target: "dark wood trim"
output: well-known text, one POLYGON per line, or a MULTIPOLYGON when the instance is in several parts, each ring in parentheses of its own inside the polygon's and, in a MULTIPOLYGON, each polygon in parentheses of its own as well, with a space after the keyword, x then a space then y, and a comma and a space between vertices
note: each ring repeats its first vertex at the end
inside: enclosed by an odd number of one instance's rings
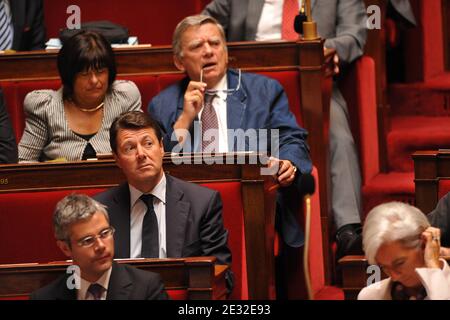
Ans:
POLYGON ((413 155, 415 175, 415 190, 416 206, 427 214, 435 208, 439 199, 439 191, 438 187, 440 179, 446 178, 450 178, 450 150, 443 150, 439 151, 419 151, 414 153, 413 155))
MULTIPOLYGON (((155 272, 160 274, 167 290, 187 290, 189 300, 208 299, 224 299, 226 296, 225 273, 227 266, 215 266, 216 257, 193 257, 191 258, 163 259, 140 259, 118 260, 117 263, 125 263, 144 270, 155 272)), ((61 261, 44 264, 24 264, 0 265, 0 299, 4 299, 28 295, 35 290, 46 285, 60 276, 65 273, 70 263, 61 261)))

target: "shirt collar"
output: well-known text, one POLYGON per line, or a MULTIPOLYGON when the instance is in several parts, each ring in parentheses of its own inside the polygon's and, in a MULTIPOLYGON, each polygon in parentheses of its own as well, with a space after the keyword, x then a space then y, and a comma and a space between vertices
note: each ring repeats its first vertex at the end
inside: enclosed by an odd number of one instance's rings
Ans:
POLYGON ((219 90, 216 94, 219 98, 225 100, 227 97, 227 93, 221 90, 227 90, 228 88, 227 77, 227 73, 225 73, 221 80, 211 89, 215 90, 219 90))
MULTIPOLYGON (((77 293, 78 299, 81 300, 85 300, 86 298, 87 291, 89 287, 92 283, 86 280, 81 277, 80 280, 80 288, 77 293)), ((107 292, 109 284, 109 282, 112 270, 112 266, 94 283, 96 283, 102 286, 106 291, 107 292)))
MULTIPOLYGON (((164 204, 166 203, 166 178, 164 172, 163 175, 161 179, 155 187, 147 194, 151 194, 164 204)), ((131 209, 135 204, 136 202, 140 197, 144 193, 134 187, 130 184, 129 183, 130 195, 130 201, 131 209)))

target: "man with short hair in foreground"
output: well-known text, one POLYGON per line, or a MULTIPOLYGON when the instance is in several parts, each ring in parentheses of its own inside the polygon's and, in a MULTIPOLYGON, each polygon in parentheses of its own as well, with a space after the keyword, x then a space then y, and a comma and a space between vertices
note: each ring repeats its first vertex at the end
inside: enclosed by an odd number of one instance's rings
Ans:
POLYGON ((152 272, 140 270, 130 266, 113 262, 114 250, 114 228, 110 226, 108 214, 104 206, 86 195, 78 194, 72 194, 64 198, 57 204, 53 219, 54 228, 58 246, 67 257, 73 259, 73 265, 79 268, 80 273, 65 274, 50 284, 32 293, 30 298, 37 300, 160 300, 168 298, 163 285, 160 275, 152 272))

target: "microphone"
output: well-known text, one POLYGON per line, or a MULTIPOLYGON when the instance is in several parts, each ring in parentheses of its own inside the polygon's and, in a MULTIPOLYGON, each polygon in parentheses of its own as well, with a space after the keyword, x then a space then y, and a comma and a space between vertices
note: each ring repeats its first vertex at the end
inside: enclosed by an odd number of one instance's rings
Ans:
POLYGON ((307 21, 307 17, 304 12, 299 12, 299 14, 295 17, 294 22, 294 29, 299 35, 303 34, 303 22, 305 22, 307 21))
POLYGON ((303 22, 306 22, 307 20, 307 16, 305 13, 305 3, 304 1, 300 1, 300 9, 299 14, 295 17, 294 22, 294 29, 298 34, 302 35, 303 33, 303 22))

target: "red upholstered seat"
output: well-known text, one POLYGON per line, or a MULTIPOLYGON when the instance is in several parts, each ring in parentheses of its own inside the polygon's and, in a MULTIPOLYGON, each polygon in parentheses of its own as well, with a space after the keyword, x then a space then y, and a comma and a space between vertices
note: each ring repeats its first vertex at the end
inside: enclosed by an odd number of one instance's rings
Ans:
POLYGON ((150 101, 159 91, 157 79, 157 76, 151 75, 141 75, 137 76, 136 75, 132 76, 118 76, 118 79, 125 80, 130 80, 134 82, 140 91, 142 104, 141 108, 145 113, 147 109, 147 106, 150 101))
POLYGON ((438 185, 438 198, 440 199, 448 193, 450 192, 450 179, 440 179, 438 185))
POLYGON ((220 182, 204 184, 202 185, 220 192, 223 204, 223 212, 224 226, 229 232, 229 236, 228 241, 229 247, 232 252, 232 270, 235 276, 234 288, 230 298, 239 300, 248 299, 247 273, 245 237, 244 228, 243 211, 241 193, 241 184, 237 182, 229 182, 223 183, 220 182))
POLYGON ((362 175, 363 195, 363 214, 365 214, 372 208, 380 203, 394 200, 408 202, 412 203, 414 199, 414 182, 412 172, 408 172, 390 171, 386 173, 380 172, 379 153, 377 114, 375 84, 375 67, 373 59, 365 56, 355 62, 355 65, 341 82, 341 89, 347 101, 353 134, 359 152, 362 175))
POLYGON ((273 71, 269 72, 258 72, 258 73, 272 78, 278 80, 283 87, 288 97, 289 105, 291 111, 295 116, 299 125, 302 126, 301 105, 301 101, 300 80, 298 71, 273 71))
POLYGON ((96 194, 104 189, 84 189, 82 190, 74 190, 35 192, 13 193, 0 195, 0 264, 24 263, 33 262, 47 262, 57 260, 65 260, 66 258, 57 247, 55 241, 52 224, 52 216, 56 203, 68 194, 73 192, 91 195, 96 194))

